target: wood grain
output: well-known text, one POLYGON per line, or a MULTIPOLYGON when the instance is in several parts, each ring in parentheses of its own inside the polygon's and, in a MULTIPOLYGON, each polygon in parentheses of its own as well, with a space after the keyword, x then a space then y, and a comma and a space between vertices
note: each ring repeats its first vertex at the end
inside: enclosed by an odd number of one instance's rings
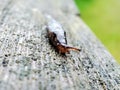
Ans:
POLYGON ((81 19, 76 15, 79 14, 73 1, 74 0, 0 0, 0 90, 120 90, 120 68, 119 66, 111 55, 96 37, 81 19), (81 53, 77 52, 71 51, 67 58, 61 56, 57 53, 55 51, 48 42, 46 35, 45 25, 47 21, 44 15, 49 14, 53 16, 55 20, 57 20, 63 27, 67 34, 68 44, 82 49, 81 53))

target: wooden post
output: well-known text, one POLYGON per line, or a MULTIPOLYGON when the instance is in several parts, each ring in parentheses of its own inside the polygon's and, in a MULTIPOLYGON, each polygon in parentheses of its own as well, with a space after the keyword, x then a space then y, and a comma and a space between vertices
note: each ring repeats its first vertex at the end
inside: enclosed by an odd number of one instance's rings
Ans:
POLYGON ((120 90, 120 68, 114 59, 111 55, 85 24, 78 16, 79 13, 75 6, 73 0, 1 0, 0 5, 0 90, 120 90), (82 52, 77 52, 71 51, 69 55, 65 58, 59 55, 50 45, 46 36, 45 24, 47 22, 44 16, 46 14, 51 15, 56 21, 60 23, 66 32, 67 36, 68 44, 82 49, 82 52))

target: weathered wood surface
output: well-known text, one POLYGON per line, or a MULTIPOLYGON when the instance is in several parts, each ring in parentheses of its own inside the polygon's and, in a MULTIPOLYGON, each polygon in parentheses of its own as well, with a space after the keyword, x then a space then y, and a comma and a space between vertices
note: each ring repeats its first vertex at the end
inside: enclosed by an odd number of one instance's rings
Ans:
POLYGON ((0 0, 0 90, 120 90, 120 68, 109 52, 103 46, 90 30, 77 15, 79 13, 76 8, 74 2, 71 0, 0 0), (53 48, 49 45, 48 40, 45 36, 46 36, 46 32, 44 28, 46 19, 44 17, 45 12, 51 15, 62 25, 64 29, 67 33, 68 44, 82 49, 81 53, 73 52, 69 55, 68 54, 67 60, 56 53, 53 48))

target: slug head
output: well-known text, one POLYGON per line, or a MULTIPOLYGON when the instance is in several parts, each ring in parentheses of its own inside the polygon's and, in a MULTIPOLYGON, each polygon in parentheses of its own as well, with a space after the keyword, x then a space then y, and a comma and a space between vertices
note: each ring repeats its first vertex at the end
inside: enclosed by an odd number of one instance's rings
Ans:
POLYGON ((81 50, 76 48, 67 46, 61 45, 57 45, 57 51, 61 54, 65 55, 65 53, 68 53, 69 55, 70 51, 69 50, 81 51, 81 50))

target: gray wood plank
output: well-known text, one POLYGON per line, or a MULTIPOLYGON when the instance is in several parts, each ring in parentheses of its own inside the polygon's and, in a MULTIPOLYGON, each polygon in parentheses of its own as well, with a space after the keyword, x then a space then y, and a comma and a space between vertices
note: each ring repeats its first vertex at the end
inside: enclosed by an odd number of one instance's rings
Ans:
POLYGON ((10 1, 6 1, 1 8, 10 8, 5 10, 7 11, 2 11, 3 9, 0 10, 2 12, 0 15, 0 60, 0 90, 120 90, 120 68, 119 66, 111 55, 96 37, 80 18, 75 14, 79 13, 73 1, 71 0, 14 0, 10 1), (51 15, 55 20, 59 22, 67 33, 68 45, 74 46, 82 49, 81 53, 77 52, 71 51, 67 58, 67 59, 61 56, 57 53, 55 51, 48 42, 48 40, 46 37, 46 31, 44 27, 47 21, 44 15, 47 14, 51 15))

